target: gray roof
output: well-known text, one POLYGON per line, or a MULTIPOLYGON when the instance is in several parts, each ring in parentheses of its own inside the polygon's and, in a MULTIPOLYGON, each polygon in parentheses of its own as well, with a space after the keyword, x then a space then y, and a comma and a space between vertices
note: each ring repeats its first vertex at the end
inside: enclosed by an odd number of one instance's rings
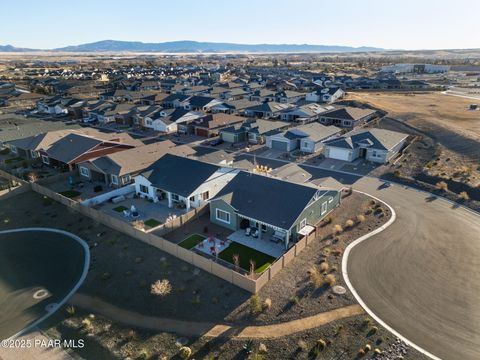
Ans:
POLYGON ((273 176, 283 180, 298 183, 304 183, 310 180, 313 175, 308 172, 302 168, 298 165, 294 163, 289 163, 274 169, 269 174, 273 176))
POLYGON ((290 124, 286 122, 270 120, 258 119, 253 122, 249 123, 246 123, 245 126, 251 130, 248 131, 257 133, 261 135, 264 134, 289 126, 290 124))
POLYGON ((229 204, 241 215, 287 230, 291 228, 304 209, 306 208, 319 190, 314 187, 301 185, 251 173, 240 171, 217 195, 214 199, 221 199, 229 204))
POLYGON ((154 187, 186 197, 190 195, 194 191, 221 167, 214 165, 191 159, 169 154, 167 154, 151 165, 145 172, 144 170, 141 175, 151 182, 154 187))
POLYGON ((15 115, 7 114, 5 115, 0 115, 0 142, 4 142, 21 139, 50 131, 69 129, 80 129, 81 127, 77 124, 68 124, 61 121, 52 121, 20 117, 15 115))
POLYGON ((68 164, 69 163, 84 153, 98 145, 104 141, 93 138, 72 133, 57 141, 48 149, 47 153, 49 157, 68 164))
POLYGON ((360 144, 370 148, 382 150, 390 150, 397 144, 409 136, 403 133, 382 129, 358 129, 360 130, 355 130, 337 139, 332 140, 325 143, 330 146, 351 149, 358 147, 360 144))
POLYGON ((376 112, 375 110, 352 107, 346 107, 340 108, 330 111, 326 113, 322 114, 323 117, 339 119, 352 120, 354 121, 359 120, 376 112))

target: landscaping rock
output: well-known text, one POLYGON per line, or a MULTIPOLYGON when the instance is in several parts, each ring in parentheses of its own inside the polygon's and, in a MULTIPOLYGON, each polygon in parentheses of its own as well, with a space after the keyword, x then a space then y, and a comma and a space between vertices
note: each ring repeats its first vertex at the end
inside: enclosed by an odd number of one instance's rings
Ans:
POLYGON ((332 291, 333 293, 338 295, 342 295, 346 293, 346 291, 345 287, 339 285, 335 285, 332 289, 332 291))

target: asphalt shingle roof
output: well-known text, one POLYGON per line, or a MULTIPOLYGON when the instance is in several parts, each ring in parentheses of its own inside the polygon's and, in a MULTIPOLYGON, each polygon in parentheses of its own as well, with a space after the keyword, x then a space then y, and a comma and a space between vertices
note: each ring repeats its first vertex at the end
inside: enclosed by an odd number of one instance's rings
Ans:
POLYGON ((307 206, 318 191, 316 187, 305 186, 268 177, 241 171, 217 194, 216 199, 221 199, 229 204, 241 215, 287 230, 291 228, 301 213, 307 206))
POLYGON ((169 154, 166 154, 147 169, 141 175, 151 182, 154 187, 186 197, 188 196, 221 167, 214 165, 191 159, 169 154))

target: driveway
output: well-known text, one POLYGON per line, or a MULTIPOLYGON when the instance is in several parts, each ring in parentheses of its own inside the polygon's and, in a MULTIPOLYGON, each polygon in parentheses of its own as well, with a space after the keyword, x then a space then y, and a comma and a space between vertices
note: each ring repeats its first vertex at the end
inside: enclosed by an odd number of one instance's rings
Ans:
POLYGON ((377 189, 381 182, 375 179, 364 178, 354 183, 354 188, 367 192, 389 203, 397 212, 397 220, 383 232, 353 247, 348 259, 347 268, 351 283, 365 304, 381 319, 400 334, 437 357, 444 359, 480 359, 480 216, 440 199, 435 199, 424 193, 396 185, 381 190, 377 189))

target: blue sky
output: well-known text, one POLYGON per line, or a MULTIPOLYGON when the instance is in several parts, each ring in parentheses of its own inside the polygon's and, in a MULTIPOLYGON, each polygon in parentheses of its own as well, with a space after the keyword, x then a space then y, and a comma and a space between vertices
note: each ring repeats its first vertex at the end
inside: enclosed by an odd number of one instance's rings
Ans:
POLYGON ((18 47, 51 48, 109 39, 150 42, 185 40, 244 43, 298 43, 358 46, 374 46, 386 48, 406 49, 480 48, 480 22, 477 17, 480 12, 480 0, 403 0, 399 1, 377 0, 176 0, 165 1, 161 0, 84 0, 78 1, 42 0, 15 0, 0 4, 0 45, 11 44, 18 47))

